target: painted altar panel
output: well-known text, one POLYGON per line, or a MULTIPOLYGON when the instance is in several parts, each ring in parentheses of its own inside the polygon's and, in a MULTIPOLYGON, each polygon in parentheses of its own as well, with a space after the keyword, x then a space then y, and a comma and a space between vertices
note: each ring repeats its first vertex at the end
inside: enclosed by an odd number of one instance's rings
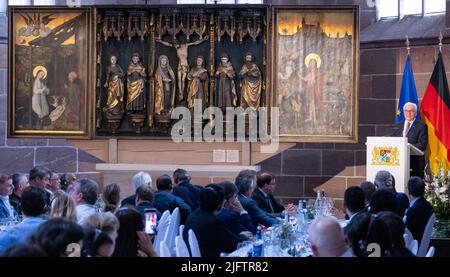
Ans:
POLYGON ((10 72, 9 89, 10 95, 9 128, 11 136, 55 136, 84 137, 88 136, 89 108, 88 95, 89 83, 88 52, 89 30, 89 11, 85 9, 60 10, 54 9, 21 9, 11 8, 10 13, 10 45, 10 72))
POLYGON ((275 106, 280 108, 280 136, 282 141, 357 141, 357 78, 358 36, 357 11, 352 9, 277 9, 275 22, 274 33, 276 47, 275 60, 274 91, 276 91, 275 106))

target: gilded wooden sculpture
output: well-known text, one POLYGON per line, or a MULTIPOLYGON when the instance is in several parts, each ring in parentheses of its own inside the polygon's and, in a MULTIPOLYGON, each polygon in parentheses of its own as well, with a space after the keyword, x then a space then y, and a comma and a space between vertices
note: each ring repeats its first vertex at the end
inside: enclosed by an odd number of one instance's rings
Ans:
POLYGON ((170 119, 170 115, 172 111, 175 107, 175 80, 175 75, 170 65, 168 57, 165 55, 161 55, 158 60, 158 66, 155 72, 154 103, 154 112, 156 116, 156 120, 162 122, 168 122, 170 119))
POLYGON ((241 69, 239 73, 241 80, 241 107, 245 109, 249 107, 255 110, 259 109, 261 99, 262 79, 261 72, 258 67, 254 62, 253 54, 249 52, 245 54, 245 62, 241 69))
POLYGON ((209 79, 207 70, 205 68, 205 61, 202 55, 196 58, 196 66, 190 70, 187 76, 188 82, 188 89, 187 104, 188 108, 192 110, 194 107, 194 100, 196 99, 202 101, 202 111, 208 106, 209 100, 209 79))

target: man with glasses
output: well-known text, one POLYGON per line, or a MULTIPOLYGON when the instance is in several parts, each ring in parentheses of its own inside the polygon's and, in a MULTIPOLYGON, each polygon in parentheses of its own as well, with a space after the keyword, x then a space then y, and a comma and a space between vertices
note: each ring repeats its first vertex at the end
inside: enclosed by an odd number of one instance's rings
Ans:
MULTIPOLYGON (((422 151, 426 150, 428 143, 428 132, 427 125, 422 122, 416 118, 417 112, 417 106, 415 103, 407 102, 403 107, 404 114, 405 120, 397 124, 394 131, 393 136, 402 137, 408 137, 408 143, 413 145, 422 151)), ((416 176, 424 178, 425 159, 424 156, 410 156, 410 163, 411 171, 410 176, 416 176)))
POLYGON ((52 195, 57 192, 60 188, 60 175, 53 171, 50 171, 49 174, 49 182, 46 186, 46 191, 52 195))

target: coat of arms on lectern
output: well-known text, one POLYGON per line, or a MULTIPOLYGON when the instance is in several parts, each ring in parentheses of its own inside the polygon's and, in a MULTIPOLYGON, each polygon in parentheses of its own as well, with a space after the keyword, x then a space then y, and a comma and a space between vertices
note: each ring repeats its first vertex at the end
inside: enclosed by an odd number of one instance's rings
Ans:
POLYGON ((400 164, 399 151, 398 147, 374 147, 372 151, 372 165, 380 165, 395 166, 399 166, 400 164))

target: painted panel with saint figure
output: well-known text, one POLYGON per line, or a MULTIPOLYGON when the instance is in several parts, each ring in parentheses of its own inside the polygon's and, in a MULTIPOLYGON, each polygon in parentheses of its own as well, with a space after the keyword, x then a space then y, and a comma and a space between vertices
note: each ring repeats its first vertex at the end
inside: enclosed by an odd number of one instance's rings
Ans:
POLYGON ((13 73, 10 82, 10 120, 10 135, 46 135, 50 136, 65 135, 84 136, 88 131, 87 81, 88 75, 87 45, 88 37, 88 18, 89 14, 85 11, 76 10, 64 12, 55 10, 47 10, 33 11, 12 9, 11 14, 10 43, 11 63, 13 73))
POLYGON ((298 141, 355 141, 356 103, 355 68, 356 67, 355 54, 357 47, 355 43, 355 15, 353 10, 303 10, 280 10, 277 15, 276 38, 277 47, 276 66, 276 104, 280 109, 280 134, 282 139, 298 141))

